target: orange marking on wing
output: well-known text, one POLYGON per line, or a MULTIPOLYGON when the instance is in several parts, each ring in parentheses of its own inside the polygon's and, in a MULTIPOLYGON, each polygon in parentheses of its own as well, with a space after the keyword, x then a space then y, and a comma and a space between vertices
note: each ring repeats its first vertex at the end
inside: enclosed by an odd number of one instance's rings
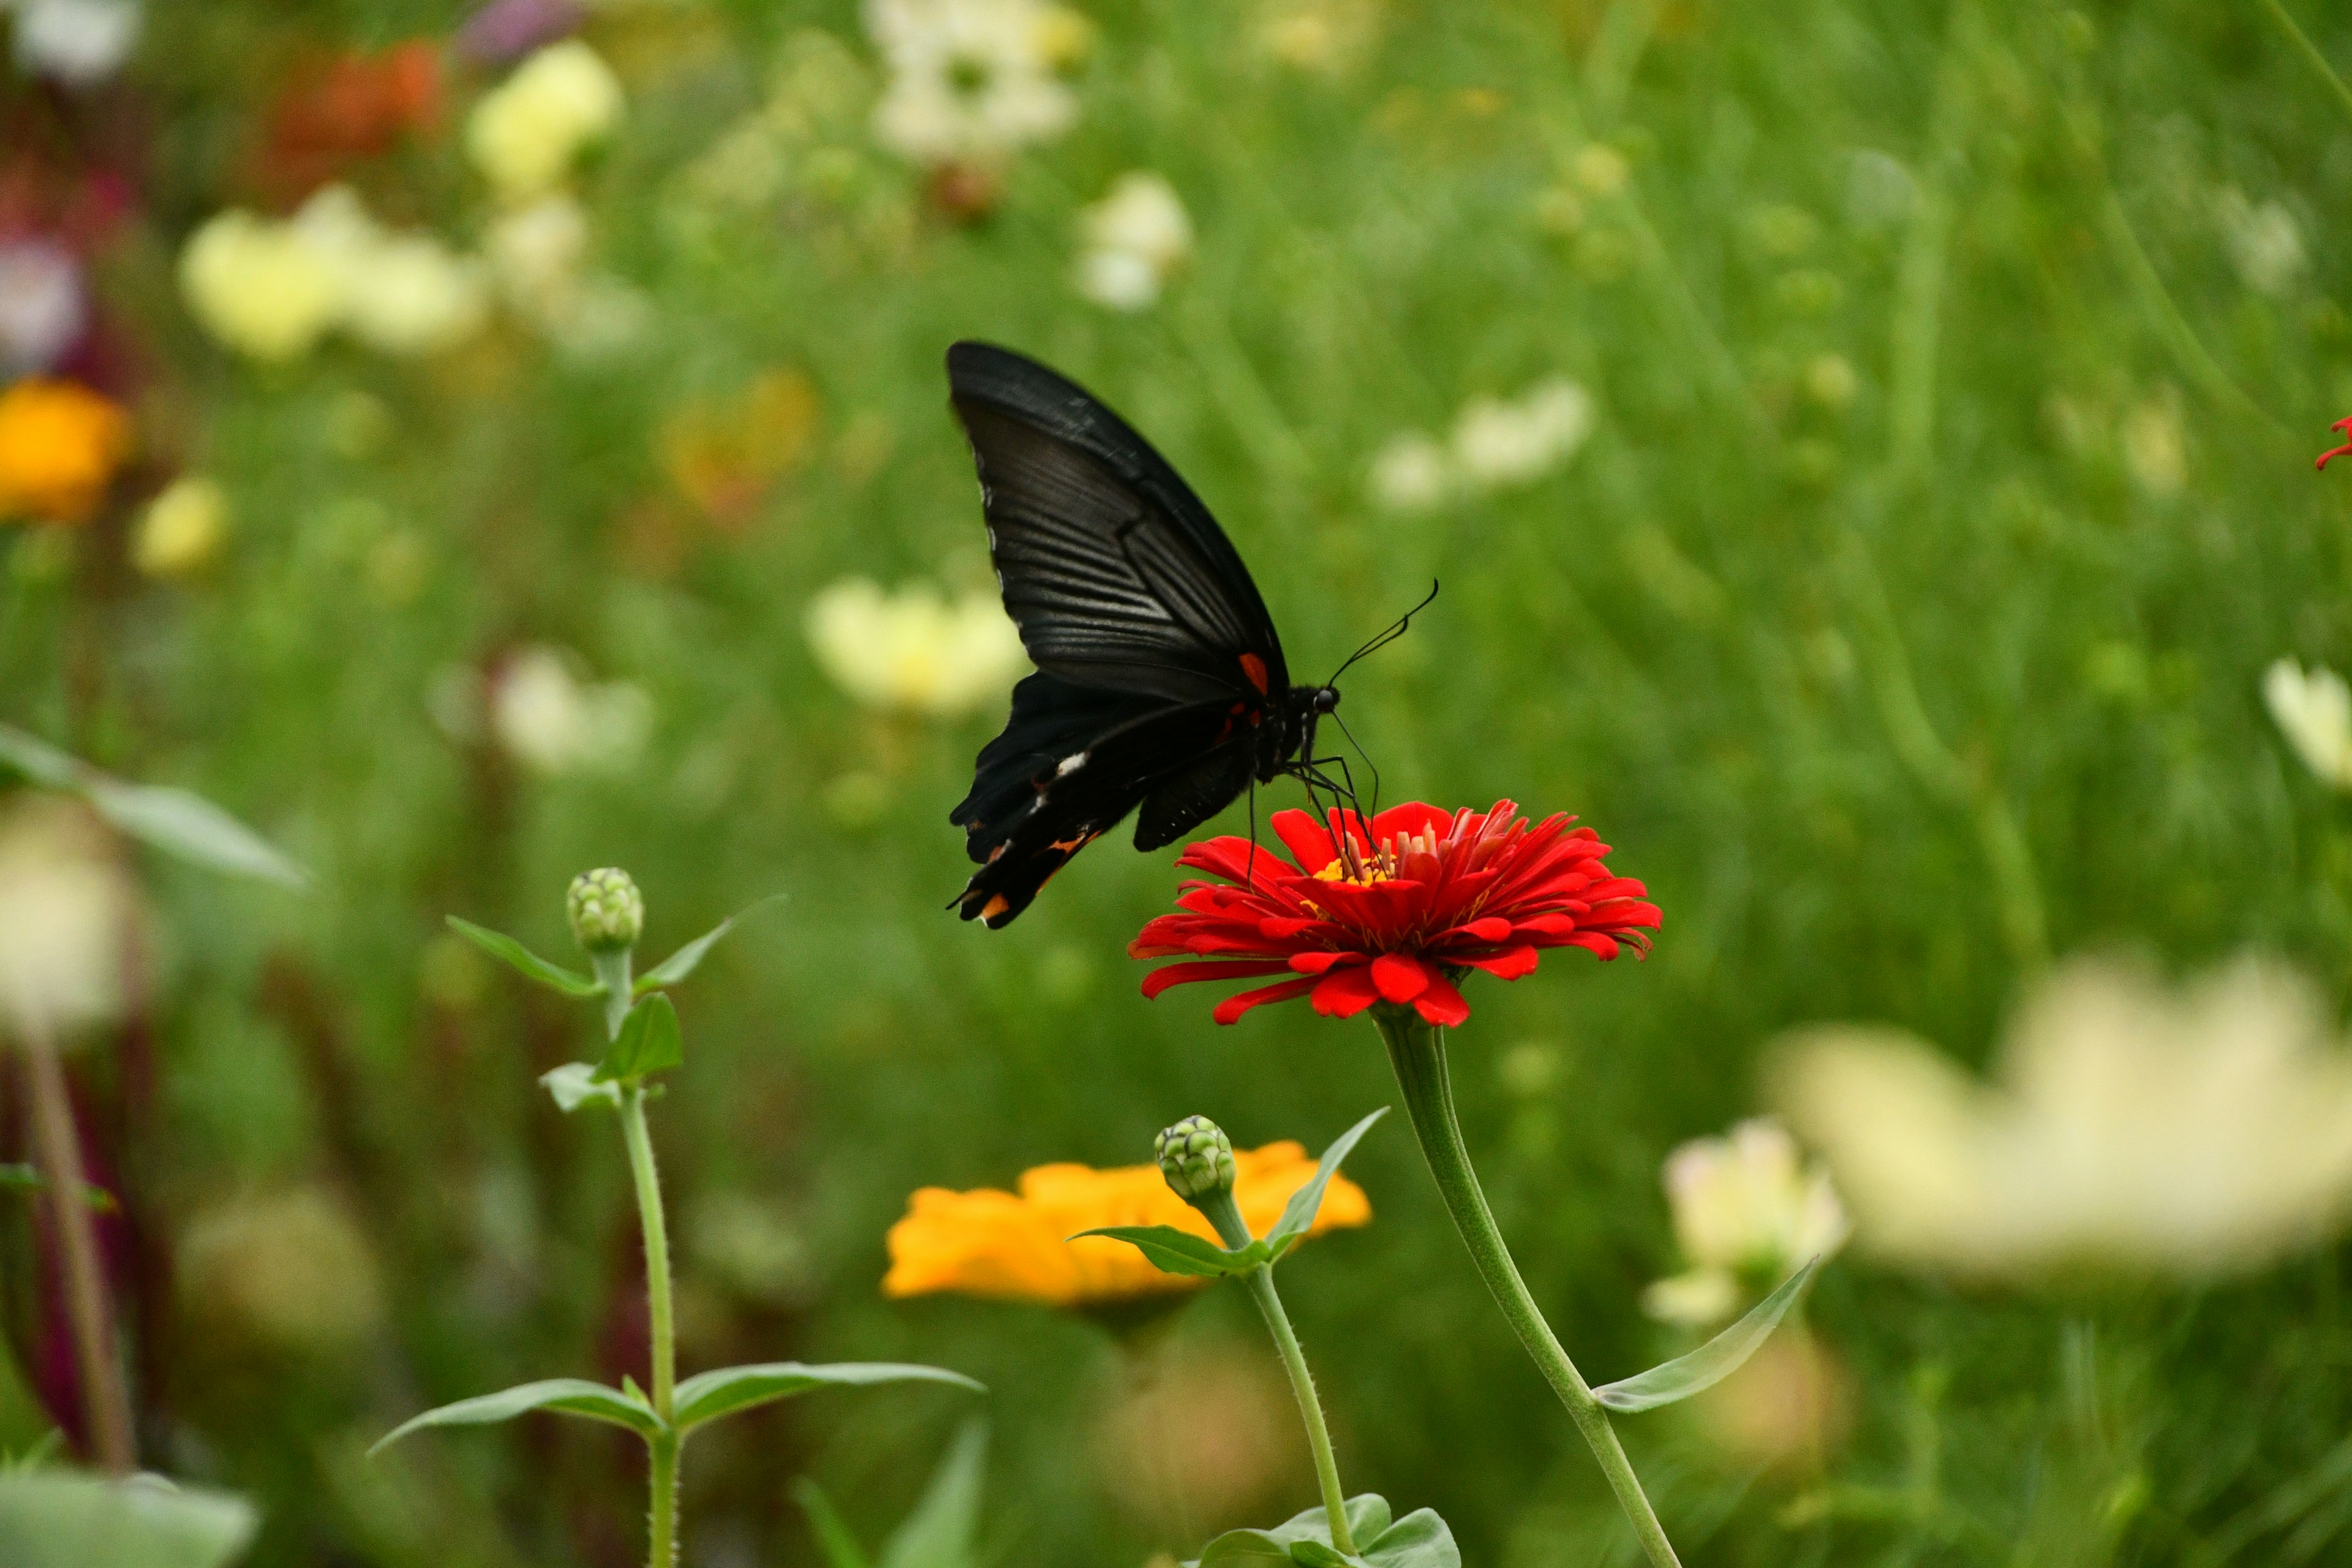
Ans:
POLYGON ((1239 661, 1245 676, 1257 691, 1263 696, 1268 693, 1268 671, 1265 661, 1254 653, 1244 652, 1240 657, 1239 661))
POLYGON ((983 920, 992 920, 1009 910, 1011 904, 1005 896, 1000 894, 992 897, 982 908, 981 915, 983 920))

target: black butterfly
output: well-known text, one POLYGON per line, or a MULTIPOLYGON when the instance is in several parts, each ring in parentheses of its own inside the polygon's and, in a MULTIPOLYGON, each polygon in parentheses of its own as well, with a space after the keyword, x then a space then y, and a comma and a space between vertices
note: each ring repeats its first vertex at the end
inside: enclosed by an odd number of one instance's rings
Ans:
POLYGON ((1291 686, 1278 636, 1251 576, 1210 512, 1164 459, 1115 414, 1076 384, 1016 353, 966 341, 947 353, 952 405, 971 440, 1003 599, 1038 671, 1018 683, 1006 729, 979 753, 971 793, 950 813, 980 867, 956 901, 961 915, 1000 928, 1020 915, 1047 879, 1081 849, 1140 805, 1134 843, 1142 851, 1167 845, 1222 809, 1252 784, 1286 773, 1323 784, 1313 755, 1317 721, 1339 703, 1335 686, 1291 686))

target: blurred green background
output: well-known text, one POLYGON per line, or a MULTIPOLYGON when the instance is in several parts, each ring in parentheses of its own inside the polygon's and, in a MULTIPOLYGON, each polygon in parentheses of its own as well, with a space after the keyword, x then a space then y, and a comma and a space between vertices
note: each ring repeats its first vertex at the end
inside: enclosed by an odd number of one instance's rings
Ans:
MULTIPOLYGON (((1172 856, 1097 846, 1002 934, 945 911, 968 868, 948 822, 1011 677, 950 712, 857 700, 812 647, 809 605, 840 578, 988 586, 970 460, 944 405, 944 346, 981 335, 1045 358, 1118 405, 1190 478, 1252 563, 1299 679, 1315 679, 1442 578, 1412 634, 1348 675, 1345 713, 1394 798, 1580 813, 1665 912, 1654 957, 1475 984, 1454 1058, 1469 1137, 1536 1293, 1596 1382, 1682 1349, 1635 1301, 1675 1262, 1660 1160, 1758 1108, 1759 1053, 1784 1027, 1848 1016, 1897 1022, 1979 1062, 2025 982, 2056 955, 2119 944, 2189 968, 2255 943, 2295 959, 2341 1002, 2352 941, 2352 831, 2264 717, 2259 682, 2273 658, 2351 659, 2344 477, 2308 467, 2352 396, 2348 107, 2260 1, 1802 0, 1748 8, 1709 0, 1081 0, 1050 61, 1067 125, 984 156, 909 155, 874 130, 892 67, 856 5, 738 0, 540 7, 610 64, 626 107, 561 181, 580 218, 560 310, 500 267, 479 327, 409 354, 340 331, 272 361, 200 327, 179 268, 189 237, 224 209, 282 216, 340 180, 382 221, 485 257, 511 211, 467 158, 467 113, 510 68, 451 3, 152 5, 119 73, 67 86, 24 64, 28 0, 0 101, 0 238, 67 235, 91 319, 65 368, 130 411, 130 461, 83 522, 0 524, 0 717, 125 775, 205 793, 313 869, 308 898, 142 860, 154 915, 145 1001, 72 1058, 92 1139, 131 1210, 118 1279, 147 1464, 256 1498, 261 1564, 620 1564, 638 1549, 641 1458, 624 1436, 548 1421, 362 1450, 415 1409, 541 1375, 620 1376, 644 1357, 636 1241, 617 1140, 551 1107, 534 1075, 591 1050, 593 1024, 445 936, 451 911, 563 952, 562 887, 583 867, 625 865, 645 889, 656 955, 764 895, 785 893, 679 993, 689 1058, 656 1114, 680 1249, 686 1365, 793 1357, 927 1360, 987 1382, 992 1562, 1134 1566, 1314 1497, 1265 1343, 1236 1292, 1196 1300, 1147 1352, 1043 1307, 880 1297, 885 1231, 918 1185, 996 1186, 1048 1160, 1129 1164, 1181 1114, 1316 1148, 1394 1091, 1372 1030, 1284 1006, 1217 1029, 1198 993, 1144 1002, 1123 944, 1173 896, 1172 856), (376 140, 286 131, 287 105, 334 67, 423 40, 440 100, 376 140), (1082 287, 1091 206, 1131 171, 1160 174, 1190 218, 1145 300, 1082 287), (1590 399, 1530 463, 1406 441, 1563 377, 1590 399), (218 484, 226 531, 187 568, 141 570, 147 500, 184 475, 218 484), (527 669, 562 722, 537 750, 505 700, 527 669)), ((1842 1369, 1845 1416, 1807 1464, 1760 1467, 1675 1412, 1624 1423, 1635 1459, 1691 1563, 2326 1563, 2352 1553, 2352 1307, 2340 1244, 2225 1282, 2157 1289, 1960 1289, 1841 1258, 1808 1313, 1842 1369)), ((1350 1162, 1377 1217, 1307 1248, 1283 1276, 1353 1488, 1444 1512, 1473 1563, 1527 1568, 1632 1561, 1601 1477, 1475 1279, 1402 1126, 1386 1124, 1350 1162)), ((968 1406, 921 1391, 817 1395, 698 1438, 688 1463, 688 1561, 700 1568, 818 1561, 789 1483, 813 1474, 869 1541, 904 1514, 968 1406)), ((44 1431, 37 1373, 59 1353, 21 1205, 0 1266, 19 1377, 0 1444, 44 1431)), ((2352 23, 2291 0, 2322 54, 2352 70, 2352 23)))

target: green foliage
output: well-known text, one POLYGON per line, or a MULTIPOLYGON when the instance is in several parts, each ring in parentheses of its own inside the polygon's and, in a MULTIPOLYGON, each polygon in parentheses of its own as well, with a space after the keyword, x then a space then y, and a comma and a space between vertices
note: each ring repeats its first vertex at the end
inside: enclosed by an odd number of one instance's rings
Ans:
POLYGON ((1592 1390, 1602 1405, 1622 1412, 1638 1412, 1673 1404, 1717 1384, 1748 1361, 1791 1308, 1820 1263, 1820 1258, 1810 1260, 1742 1317, 1694 1351, 1637 1374, 1592 1390))
POLYGON ((782 1363, 732 1367, 698 1373, 681 1382, 675 1392, 676 1426, 682 1435, 706 1423, 820 1388, 916 1382, 942 1383, 974 1392, 986 1392, 980 1384, 961 1374, 934 1367, 898 1363, 847 1363, 823 1365, 782 1363))
MULTIPOLYGON (((32 1165, 25 1163, 0 1163, 0 1190, 33 1194, 47 1190, 47 1180, 32 1165)), ((84 1183, 82 1186, 83 1202, 94 1212, 107 1214, 119 1213, 119 1205, 111 1194, 95 1184, 84 1183)))
POLYGON ((676 1068, 684 1063, 682 1037, 675 1008, 667 996, 656 993, 632 1006, 614 1042, 594 1070, 593 1080, 609 1083, 634 1081, 652 1073, 676 1068))
POLYGON ((131 784, 110 776, 9 725, 0 723, 0 762, 36 784, 81 795, 102 816, 125 834, 167 854, 215 872, 269 882, 299 892, 310 886, 310 873, 219 807, 188 790, 131 784))
POLYGON ((1358 1542, 1359 1552, 1349 1556, 1332 1546, 1328 1511, 1320 1507, 1304 1511, 1271 1531, 1240 1530, 1227 1531, 1212 1541, 1191 1568, 1217 1568, 1221 1563, 1241 1568, 1253 1563, 1297 1564, 1300 1568, 1461 1568, 1461 1556, 1447 1525, 1434 1511, 1424 1508, 1392 1522, 1387 1500, 1376 1494, 1350 1497, 1345 1504, 1350 1535, 1358 1542))
POLYGON ((593 999, 604 994, 606 987, 598 981, 541 958, 513 938, 453 916, 446 917, 448 927, 480 949, 531 980, 574 1000, 593 999))
MULTIPOLYGON (((918 1503, 887 1540, 877 1568, 980 1568, 979 1520, 985 1473, 987 1426, 976 1419, 964 1423, 933 1472, 918 1503)), ((869 1562, 849 1528, 815 1482, 803 1476, 794 1482, 794 1491, 829 1568, 869 1568, 869 1562)))
POLYGON ((1098 1227, 1076 1233, 1076 1237, 1104 1237, 1134 1244, 1162 1272, 1197 1278, 1219 1278, 1238 1275, 1272 1260, 1273 1253, 1264 1239, 1255 1240, 1244 1247, 1230 1249, 1189 1232, 1167 1226, 1098 1227))
POLYGON ((573 1377, 538 1381, 442 1406, 415 1415, 379 1440, 370 1452, 378 1452, 414 1432, 430 1427, 492 1425, 505 1422, 530 1412, 543 1410, 619 1426, 649 1438, 660 1431, 663 1424, 641 1392, 623 1391, 573 1377))
POLYGON ((1355 1144, 1388 1110, 1383 1106, 1361 1119, 1326 1149, 1312 1177, 1291 1196, 1276 1223, 1262 1239, 1273 1260, 1278 1260, 1307 1235, 1320 1208, 1328 1184, 1355 1144))
POLYGON ((221 1568, 238 1561, 255 1535, 258 1516, 243 1498, 218 1491, 178 1488, 147 1476, 121 1481, 59 1469, 0 1474, 0 1561, 14 1568, 221 1568))
POLYGON ((761 909, 782 900, 785 895, 779 894, 747 908, 677 950, 663 962, 637 978, 633 990, 639 995, 677 984, 690 976, 711 949, 741 921, 761 909))

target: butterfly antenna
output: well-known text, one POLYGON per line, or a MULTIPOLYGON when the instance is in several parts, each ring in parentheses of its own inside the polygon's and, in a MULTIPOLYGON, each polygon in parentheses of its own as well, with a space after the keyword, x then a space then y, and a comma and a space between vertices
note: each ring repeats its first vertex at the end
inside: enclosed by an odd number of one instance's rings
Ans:
POLYGON ((1412 619, 1436 598, 1440 584, 1434 578, 1430 594, 1396 621, 1369 640, 1344 661, 1326 685, 1336 685, 1339 677, 1355 663, 1401 637, 1408 630, 1412 619))
POLYGON ((1373 782, 1372 816, 1379 816, 1381 789, 1381 781, 1380 772, 1370 755, 1335 710, 1330 716, 1339 725, 1349 742, 1358 752, 1361 760, 1365 761, 1373 782))

